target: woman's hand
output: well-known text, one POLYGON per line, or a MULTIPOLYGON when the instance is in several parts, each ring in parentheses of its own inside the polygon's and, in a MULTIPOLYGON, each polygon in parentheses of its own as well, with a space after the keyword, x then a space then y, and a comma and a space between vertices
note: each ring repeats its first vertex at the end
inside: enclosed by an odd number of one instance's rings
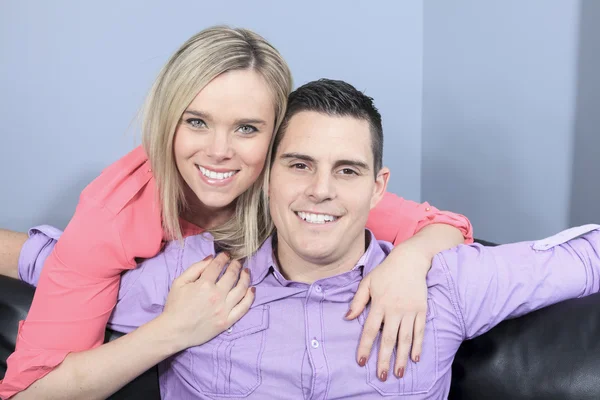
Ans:
POLYGON ((181 274, 173 283, 166 302, 163 313, 158 318, 162 318, 162 323, 175 341, 179 351, 205 343, 224 331, 238 321, 249 309, 254 299, 254 288, 249 288, 250 280, 250 275, 248 270, 241 271, 241 264, 238 260, 230 262, 224 274, 218 279, 224 267, 229 261, 229 257, 224 253, 220 253, 213 260, 212 256, 194 264, 181 274))
POLYGON ((427 308, 427 294, 426 275, 431 265, 431 259, 417 251, 413 251, 409 245, 402 249, 398 247, 376 268, 364 277, 351 304, 347 319, 355 319, 363 310, 371 299, 370 310, 366 319, 357 354, 357 362, 363 367, 369 357, 373 344, 383 325, 378 356, 377 375, 384 382, 389 375, 390 361, 394 346, 397 344, 396 360, 393 372, 399 378, 403 377, 412 343, 412 360, 418 363, 423 341, 427 308))

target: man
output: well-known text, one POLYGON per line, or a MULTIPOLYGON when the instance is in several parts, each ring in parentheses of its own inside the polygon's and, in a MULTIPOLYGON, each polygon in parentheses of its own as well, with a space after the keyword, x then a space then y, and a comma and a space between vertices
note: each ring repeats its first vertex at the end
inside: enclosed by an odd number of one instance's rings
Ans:
MULTIPOLYGON (((350 321, 339 317, 345 313, 362 277, 382 261, 390 251, 391 244, 377 241, 365 227, 369 210, 383 197, 390 174, 388 169, 381 166, 382 144, 380 119, 371 99, 344 82, 321 80, 302 86, 291 97, 288 114, 275 142, 269 188, 270 210, 277 231, 247 263, 256 295, 250 311, 233 326, 206 343, 177 353, 159 365, 162 398, 215 398, 228 397, 294 399, 356 398, 361 399, 410 396, 415 399, 442 399, 448 397, 452 360, 462 341, 480 335, 502 321, 557 302, 599 291, 600 257, 600 226, 587 226, 569 230, 542 241, 485 248, 477 245, 457 247, 437 255, 428 276, 428 315, 421 359, 402 370, 375 374, 377 358, 362 359, 358 366, 352 355, 366 317, 350 321)), ((214 253, 214 244, 207 235, 187 238, 183 247, 174 242, 160 255, 123 276, 118 304, 109 322, 114 329, 129 332, 161 315, 173 281, 197 260, 214 253)), ((23 279, 34 282, 45 257, 39 251, 60 233, 43 227, 25 244, 18 272, 23 279)))

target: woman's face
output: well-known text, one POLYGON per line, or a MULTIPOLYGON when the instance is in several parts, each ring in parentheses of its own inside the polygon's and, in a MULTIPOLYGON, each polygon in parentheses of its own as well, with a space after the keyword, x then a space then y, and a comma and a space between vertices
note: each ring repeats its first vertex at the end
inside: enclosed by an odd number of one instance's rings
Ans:
POLYGON ((219 212, 234 204, 234 200, 250 187, 258 178, 263 168, 274 128, 275 110, 273 97, 264 79, 255 71, 248 69, 229 71, 218 76, 200 91, 182 115, 174 140, 174 153, 177 167, 182 177, 201 204, 189 197, 188 201, 194 208, 201 207, 194 213, 219 212))

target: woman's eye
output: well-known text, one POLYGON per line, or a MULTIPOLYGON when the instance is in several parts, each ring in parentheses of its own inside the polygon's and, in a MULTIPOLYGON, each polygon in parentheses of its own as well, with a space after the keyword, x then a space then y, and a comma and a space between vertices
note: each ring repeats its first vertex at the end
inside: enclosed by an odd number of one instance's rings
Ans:
POLYGON ((242 125, 238 130, 243 134, 251 134, 257 131, 257 130, 254 126, 250 125, 242 125))
POLYGON ((202 119, 192 118, 185 121, 194 128, 201 128, 206 126, 206 124, 202 119))

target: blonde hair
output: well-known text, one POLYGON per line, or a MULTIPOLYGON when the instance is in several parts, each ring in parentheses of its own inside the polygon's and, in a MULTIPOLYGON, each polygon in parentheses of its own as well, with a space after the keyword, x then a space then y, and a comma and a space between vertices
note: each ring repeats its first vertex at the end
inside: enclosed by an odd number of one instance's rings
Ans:
MULTIPOLYGON (((288 96, 292 88, 292 77, 286 62, 275 48, 259 35, 247 29, 216 26, 204 30, 188 39, 175 53, 161 70, 147 97, 142 116, 142 143, 149 158, 156 182, 161 203, 163 228, 169 237, 181 239, 183 235, 178 217, 188 206, 185 199, 183 181, 176 166, 173 150, 174 136, 182 114, 200 91, 212 80, 224 72, 243 69, 252 69, 264 78, 272 93, 275 105, 275 126, 265 164, 268 164, 273 140, 285 113, 288 96)), ((235 215, 226 223, 209 231, 217 242, 235 258, 246 257, 258 249, 270 232, 270 219, 266 205, 266 196, 263 190, 265 172, 263 167, 263 172, 252 186, 236 199, 235 215)))

